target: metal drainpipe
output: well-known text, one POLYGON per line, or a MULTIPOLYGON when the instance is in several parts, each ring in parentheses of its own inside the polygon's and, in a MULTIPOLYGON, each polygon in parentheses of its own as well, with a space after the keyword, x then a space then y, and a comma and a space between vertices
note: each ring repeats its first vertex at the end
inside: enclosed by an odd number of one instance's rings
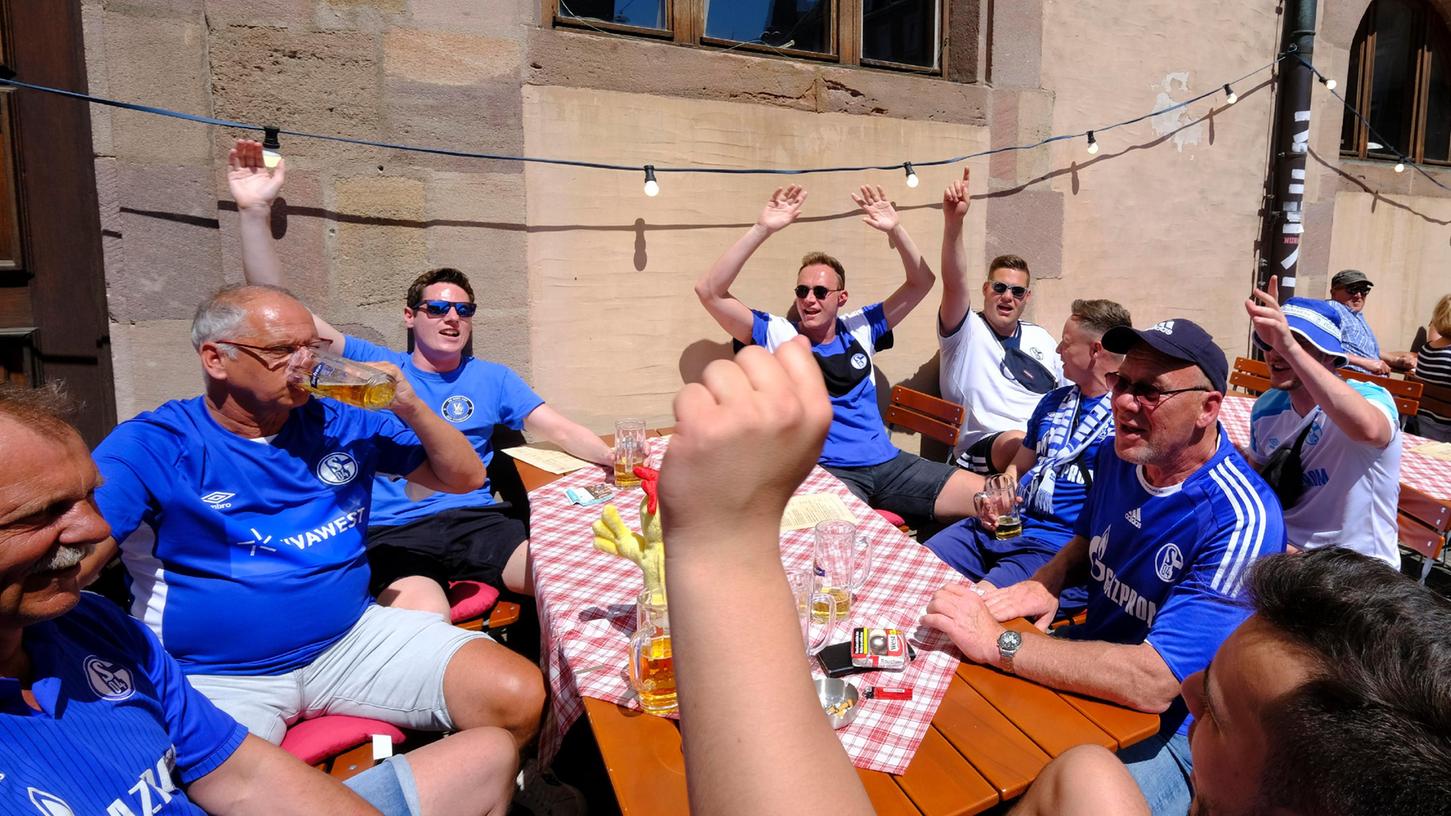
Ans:
POLYGON ((1261 241, 1262 252, 1255 283, 1261 288, 1267 286, 1270 275, 1279 275, 1279 297, 1282 302, 1295 294, 1299 251, 1303 234, 1303 208, 1307 153, 1309 144, 1311 96, 1314 80, 1312 71, 1295 56, 1313 63, 1317 0, 1286 0, 1284 50, 1294 55, 1280 64, 1273 139, 1275 150, 1267 186, 1272 192, 1272 207, 1261 241))

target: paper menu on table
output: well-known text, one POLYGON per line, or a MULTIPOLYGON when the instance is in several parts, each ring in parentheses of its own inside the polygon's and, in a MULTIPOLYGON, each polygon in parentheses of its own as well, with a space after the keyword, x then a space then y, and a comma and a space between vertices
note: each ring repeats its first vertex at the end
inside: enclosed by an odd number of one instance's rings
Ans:
POLYGON ((501 450, 517 460, 554 474, 564 474, 588 467, 593 467, 592 463, 582 460, 556 448, 539 445, 526 445, 501 450))
POLYGON ((855 523, 856 519, 839 496, 827 493, 794 496, 789 500, 784 512, 780 528, 783 532, 801 529, 808 529, 823 521, 832 520, 842 520, 855 523))
POLYGON ((1441 460, 1451 461, 1451 442, 1428 442, 1412 449, 1418 454, 1441 460))

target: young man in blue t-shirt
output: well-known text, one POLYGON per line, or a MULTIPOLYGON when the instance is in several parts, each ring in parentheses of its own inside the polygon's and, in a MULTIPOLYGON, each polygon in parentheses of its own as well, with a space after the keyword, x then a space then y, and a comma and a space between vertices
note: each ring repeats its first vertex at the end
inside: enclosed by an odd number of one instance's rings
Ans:
MULTIPOLYGON (((468 438, 486 467, 492 462, 495 425, 502 425, 554 443, 575 456, 597 464, 611 465, 612 452, 599 437, 552 408, 508 367, 467 354, 477 306, 469 279, 458 269, 442 268, 422 273, 407 290, 402 318, 413 339, 413 352, 398 352, 341 332, 314 313, 317 331, 335 353, 364 362, 386 362, 397 366, 423 401, 468 438)), ((476 580, 519 593, 532 594, 526 523, 495 500, 491 483, 462 494, 437 493, 385 475, 373 482, 373 509, 368 531, 371 590, 382 604, 449 615, 448 583, 453 580, 476 580)), ((270 172, 262 165, 260 144, 240 139, 229 155, 229 186, 239 208, 244 272, 249 282, 280 285, 284 278, 269 230, 271 207, 284 182, 285 162, 270 172)))
MULTIPOLYGON (((938 556, 986 590, 1027 580, 1074 536, 1074 528, 1094 478, 1093 470, 1100 448, 1112 444, 1113 422, 1107 375, 1117 369, 1123 358, 1106 350, 1101 343, 1105 331, 1131 324, 1131 316, 1121 305, 1109 300, 1074 300, 1057 349, 1064 373, 1075 385, 1053 390, 1041 399, 1027 424, 1027 431, 1001 432, 1018 444, 1010 466, 1020 474, 1022 535, 1000 541, 994 536, 995 519, 970 518, 948 527, 923 543, 938 556)), ((1086 588, 1075 584, 1060 594, 1060 614, 1072 616, 1086 604, 1086 588)))
POLYGON ((1185 814, 1191 797, 1188 731, 1191 719, 1179 692, 1186 677, 1205 668, 1220 644, 1250 611, 1241 598, 1246 569, 1262 556, 1285 551, 1285 533, 1276 496, 1237 453, 1217 420, 1229 370, 1224 354, 1203 329, 1186 319, 1171 319, 1144 330, 1117 328, 1104 335, 1104 348, 1127 356, 1109 380, 1115 421, 1114 446, 1100 451, 1093 485, 1070 542, 1029 580, 989 592, 968 584, 947 586, 933 597, 923 622, 947 633, 967 657, 1061 689, 1087 694, 1162 715, 1159 734, 1120 752, 1155 814, 1185 814), (1045 629, 1055 614, 1063 588, 1086 578, 1089 590, 1086 622, 1057 638, 1027 637, 998 623, 1025 615, 1045 629))
POLYGON ((873 353, 892 347, 892 330, 924 299, 936 280, 881 188, 864 186, 851 198, 865 212, 864 223, 889 235, 902 260, 906 280, 886 300, 849 313, 839 313, 848 301, 843 265, 825 252, 808 253, 801 262, 794 292, 795 321, 748 307, 732 295, 729 289, 753 253, 772 235, 796 220, 807 194, 800 186, 776 189, 755 224, 701 276, 694 289, 702 304, 719 325, 740 343, 760 345, 772 351, 799 334, 807 337, 825 379, 834 415, 819 462, 867 504, 911 518, 950 521, 972 514, 976 488, 966 472, 898 450, 887 435, 877 402, 873 353))
POLYGON ((481 812, 505 806, 512 791, 512 739, 501 729, 481 729, 392 758, 346 782, 362 799, 280 749, 256 737, 190 686, 179 664, 164 651, 152 633, 104 599, 78 590, 115 551, 109 528, 92 503, 100 475, 77 432, 55 414, 58 405, 44 393, 0 385, 0 769, 0 813, 57 814, 181 814, 259 812, 362 813, 415 814, 444 800, 481 812), (467 776, 452 771, 466 762, 477 771, 467 776))

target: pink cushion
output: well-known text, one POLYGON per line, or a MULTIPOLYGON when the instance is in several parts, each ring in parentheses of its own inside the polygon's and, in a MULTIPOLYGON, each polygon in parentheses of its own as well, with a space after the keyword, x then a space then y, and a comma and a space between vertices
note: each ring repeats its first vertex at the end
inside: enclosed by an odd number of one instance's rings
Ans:
POLYGON ((894 527, 901 527, 905 525, 905 520, 897 514, 887 510, 874 508, 877 514, 894 527))
POLYGON ((455 624, 481 617, 498 601, 499 591, 493 587, 479 581, 455 581, 450 583, 448 594, 451 610, 451 622, 455 624))
POLYGON ((281 747, 309 765, 314 765, 348 750, 369 742, 373 734, 385 734, 391 737, 395 745, 403 744, 405 737, 403 732, 395 726, 381 721, 345 715, 326 715, 318 718, 301 721, 289 728, 282 741, 281 747))

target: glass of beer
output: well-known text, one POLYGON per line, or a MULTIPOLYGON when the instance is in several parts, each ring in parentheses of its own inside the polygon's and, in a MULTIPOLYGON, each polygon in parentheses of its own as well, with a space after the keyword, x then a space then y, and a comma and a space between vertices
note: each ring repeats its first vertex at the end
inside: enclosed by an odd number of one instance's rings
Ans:
POLYGON ((983 521, 995 521, 994 537, 999 540, 1015 538, 1022 534, 1022 522, 1017 500, 1018 494, 1018 486, 1014 476, 1007 474, 995 474, 986 480, 984 490, 976 495, 975 503, 979 519, 983 521))
POLYGON ((816 591, 814 570, 808 569, 799 572, 787 573, 787 579, 795 602, 804 643, 808 655, 813 654, 822 647, 830 635, 839 617, 835 597, 829 593, 816 591), (815 614, 815 608, 819 605, 827 612, 826 617, 818 621, 815 614), (819 635, 815 639, 810 635, 813 623, 821 623, 819 635))
POLYGON ((668 633, 669 629, 668 607, 664 596, 656 593, 649 589, 643 589, 637 597, 637 611, 636 632, 649 632, 653 634, 668 633))
POLYGON ((397 384, 392 376, 372 367, 314 347, 306 346, 297 350, 289 360, 287 371, 288 381, 301 386, 315 395, 335 399, 357 407, 373 410, 385 408, 393 402, 397 384))
POLYGON ((647 713, 661 715, 672 713, 677 709, 677 696, 670 636, 668 631, 661 633, 641 629, 630 639, 630 652, 629 671, 631 683, 639 698, 642 709, 647 713))
MULTIPOLYGON (((849 521, 832 520, 820 522, 814 529, 814 570, 817 592, 829 594, 834 600, 835 617, 839 620, 848 620, 854 593, 860 590, 870 574, 871 556, 870 542, 858 534, 856 525, 849 521)), ((832 613, 830 608, 819 599, 812 602, 813 616, 817 621, 826 621, 832 613)))
POLYGON ((649 452, 646 440, 645 420, 636 418, 618 419, 615 424, 614 461, 614 479, 616 486, 623 489, 637 486, 641 481, 634 472, 635 466, 644 465, 649 452))

